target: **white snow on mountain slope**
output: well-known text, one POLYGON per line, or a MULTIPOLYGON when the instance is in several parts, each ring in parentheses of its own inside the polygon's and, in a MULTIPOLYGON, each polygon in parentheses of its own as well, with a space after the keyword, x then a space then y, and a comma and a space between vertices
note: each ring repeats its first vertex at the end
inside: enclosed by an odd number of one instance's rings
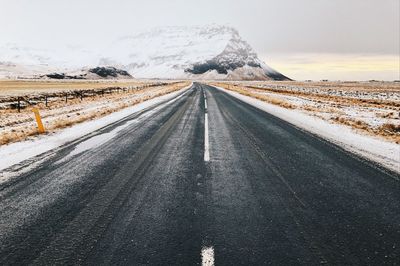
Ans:
POLYGON ((110 55, 112 59, 120 63, 127 65, 131 64, 133 58, 137 61, 144 62, 150 61, 155 64, 159 64, 175 62, 179 64, 187 65, 188 63, 201 61, 205 58, 210 58, 220 53, 224 50, 231 35, 227 28, 179 27, 164 27, 154 29, 150 31, 127 37, 122 38, 114 42, 111 47, 112 53, 110 55))
POLYGON ((36 48, 36 47, 19 46, 14 43, 7 43, 0 46, 0 62, 6 62, 28 66, 41 66, 53 68, 63 68, 68 69, 82 67, 84 66, 97 65, 99 57, 95 51, 77 46, 58 46, 51 49, 36 48))
POLYGON ((4 66, 4 62, 21 65, 20 69, 35 69, 35 72, 47 69, 61 71, 74 70, 85 67, 106 66, 112 66, 126 70, 133 76, 139 78, 185 79, 185 78, 208 79, 266 80, 271 79, 285 79, 287 78, 269 67, 257 57, 257 55, 247 42, 242 39, 237 31, 231 27, 211 25, 212 26, 170 27, 158 28, 138 34, 121 38, 107 45, 100 44, 96 47, 87 48, 74 46, 56 47, 50 50, 22 47, 12 44, 0 46, 0 62, 3 62, 3 68, 0 73, 13 73, 13 67, 4 66))
POLYGON ((14 43, 8 43, 0 45, 0 77, 30 77, 35 75, 46 74, 53 72, 66 72, 88 66, 97 66, 99 57, 95 52, 81 47, 71 46, 58 46, 51 49, 46 49, 34 47, 20 46, 14 43))
POLYGON ((43 65, 30 65, 14 63, 6 61, 0 61, 0 78, 4 77, 8 77, 13 78, 31 76, 53 72, 58 71, 58 69, 56 68, 50 67, 43 65))

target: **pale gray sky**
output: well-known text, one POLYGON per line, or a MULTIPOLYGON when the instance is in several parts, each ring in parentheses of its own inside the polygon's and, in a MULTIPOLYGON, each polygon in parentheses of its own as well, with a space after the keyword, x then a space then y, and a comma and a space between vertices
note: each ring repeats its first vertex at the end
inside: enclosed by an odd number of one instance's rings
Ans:
MULTIPOLYGON (((385 60, 387 69, 383 76, 393 80, 398 75, 400 38, 400 0, 394 0, 205 0, 199 1, 189 0, 53 0, 0 0, 0 43, 11 42, 48 46, 55 42, 68 43, 95 43, 154 27, 166 25, 200 25, 213 23, 230 25, 238 29, 241 34, 267 63, 276 68, 283 67, 288 71, 302 70, 302 65, 317 64, 322 58, 336 61, 335 57, 341 60, 364 57, 381 63, 385 60)), ((304 72, 299 78, 313 78, 312 74, 306 77, 304 72)), ((316 75, 316 79, 321 77, 316 75)))

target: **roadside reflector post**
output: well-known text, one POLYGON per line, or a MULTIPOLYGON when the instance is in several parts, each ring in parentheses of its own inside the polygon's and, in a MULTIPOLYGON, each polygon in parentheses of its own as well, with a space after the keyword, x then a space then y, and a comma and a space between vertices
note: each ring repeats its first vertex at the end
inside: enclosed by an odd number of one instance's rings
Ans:
POLYGON ((40 134, 45 133, 45 129, 42 122, 39 112, 40 111, 36 108, 33 108, 33 111, 35 115, 36 123, 37 121, 38 131, 40 134))

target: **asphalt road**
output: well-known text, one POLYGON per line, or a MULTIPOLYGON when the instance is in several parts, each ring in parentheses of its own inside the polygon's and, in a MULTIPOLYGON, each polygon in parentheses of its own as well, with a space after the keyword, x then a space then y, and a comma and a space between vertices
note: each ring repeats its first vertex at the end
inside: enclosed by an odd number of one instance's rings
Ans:
POLYGON ((36 264, 41 265, 68 264, 97 265, 199 265, 213 259, 217 265, 400 265, 400 187, 399 176, 349 153, 334 145, 238 100, 227 94, 214 88, 196 83, 191 89, 175 100, 130 116, 95 133, 59 149, 39 166, 0 186, 0 265, 36 264))

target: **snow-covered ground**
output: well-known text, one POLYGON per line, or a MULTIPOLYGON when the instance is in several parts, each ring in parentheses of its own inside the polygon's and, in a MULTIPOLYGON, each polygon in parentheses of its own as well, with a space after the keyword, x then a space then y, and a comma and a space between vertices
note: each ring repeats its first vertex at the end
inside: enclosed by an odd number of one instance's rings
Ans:
MULTIPOLYGON (((40 163, 42 160, 32 160, 32 164, 27 168, 24 162, 23 167, 21 170, 19 163, 23 162, 41 154, 48 152, 91 133, 112 123, 122 119, 127 116, 152 106, 159 108, 161 107, 160 103, 166 101, 170 102, 179 99, 178 95, 186 90, 191 86, 187 86, 179 90, 156 98, 154 98, 138 104, 110 114, 101 118, 81 123, 52 134, 35 137, 34 139, 0 146, 0 174, 0 183, 21 172, 29 169, 40 163), (3 171, 11 167, 11 171, 3 171)), ((84 142, 76 149, 85 149, 98 145, 114 136, 120 128, 116 128, 111 132, 99 136, 89 141, 84 142)), ((44 156, 42 159, 48 158, 44 156)))
POLYGON ((306 114, 298 111, 289 109, 272 104, 219 87, 217 88, 241 100, 284 120, 289 122, 297 127, 317 135, 334 143, 349 151, 359 155, 370 160, 377 162, 387 168, 400 173, 400 145, 393 142, 386 141, 380 138, 361 134, 346 126, 337 124, 330 123, 324 119, 306 114))

